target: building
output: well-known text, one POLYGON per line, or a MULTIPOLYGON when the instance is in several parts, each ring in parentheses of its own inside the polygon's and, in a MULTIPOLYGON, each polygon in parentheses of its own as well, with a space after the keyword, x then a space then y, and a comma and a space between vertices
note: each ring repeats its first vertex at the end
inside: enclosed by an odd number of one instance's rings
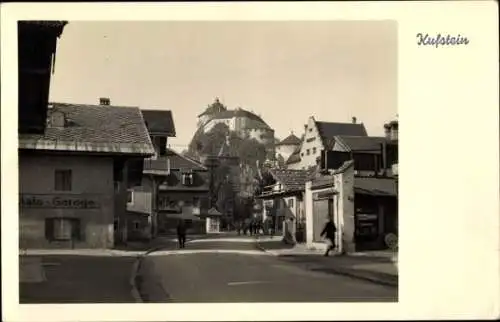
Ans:
POLYGON ((56 103, 50 104, 44 133, 19 134, 19 199, 20 203, 19 222, 20 248, 109 248, 126 239, 125 212, 127 187, 137 182, 135 175, 144 158, 155 153, 139 108, 111 106, 108 99, 101 99, 101 105, 91 105, 56 103))
POLYGON ((266 146, 269 158, 274 157, 274 144, 275 140, 274 135, 274 130, 259 116, 249 111, 239 108, 232 110, 230 110, 220 102, 218 98, 216 98, 213 104, 209 105, 205 111, 198 116, 198 125, 204 132, 208 132, 216 125, 221 123, 227 125, 230 130, 238 133, 241 137, 252 138, 265 145, 266 146))
POLYGON ((262 217, 270 220, 271 224, 275 231, 283 233, 283 237, 294 236, 298 242, 304 241, 305 222, 304 201, 305 184, 313 174, 313 170, 296 170, 268 169, 267 176, 265 185, 257 197, 262 200, 262 217))
POLYGON ((277 142, 275 146, 277 158, 280 156, 284 161, 288 160, 293 153, 300 147, 301 143, 301 139, 296 136, 292 132, 291 134, 281 141, 277 142))
POLYGON ((288 169, 306 169, 310 167, 314 167, 317 163, 320 157, 321 151, 331 149, 331 141, 334 137, 339 135, 350 136, 367 136, 366 129, 362 123, 357 123, 356 118, 353 118, 352 123, 342 123, 324 122, 316 121, 314 117, 310 117, 307 123, 304 127, 305 131, 301 144, 288 159, 286 163, 288 169))
POLYGON ((150 239, 159 235, 174 234, 178 220, 184 219, 190 224, 193 231, 205 232, 205 222, 202 218, 208 213, 209 181, 208 169, 200 163, 176 152, 168 148, 168 138, 176 135, 171 111, 161 110, 142 110, 155 151, 155 155, 151 158, 144 160, 144 167, 141 184, 129 189, 129 201, 127 206, 129 221, 129 230, 134 239, 150 239))
POLYGON ((55 63, 57 40, 61 35, 67 23, 66 21, 18 21, 18 28, 18 123, 19 133, 43 133, 46 125, 49 95, 49 90, 51 75, 55 67, 55 63))
POLYGON ((398 143, 391 134, 385 137, 345 136, 334 136, 329 143, 330 150, 322 152, 320 164, 321 172, 306 185, 307 241, 312 246, 325 246, 320 233, 329 215, 333 217, 338 229, 337 243, 343 251, 349 252, 387 248, 384 237, 391 232, 397 235, 398 229, 397 173, 398 153, 398 143))
POLYGON ((355 176, 354 160, 346 162, 330 175, 317 178, 307 183, 305 195, 306 205, 306 212, 307 242, 309 246, 317 247, 327 247, 320 234, 329 216, 333 218, 337 228, 336 241, 340 251, 349 253, 358 251, 386 249, 385 236, 390 233, 397 233, 397 196, 395 179, 390 177, 377 177, 355 176))

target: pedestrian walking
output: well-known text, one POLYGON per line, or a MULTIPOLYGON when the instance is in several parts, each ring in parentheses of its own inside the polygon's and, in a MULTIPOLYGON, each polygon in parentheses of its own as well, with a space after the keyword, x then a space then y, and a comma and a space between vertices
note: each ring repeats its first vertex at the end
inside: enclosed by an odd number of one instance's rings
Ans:
POLYGON ((179 248, 185 248, 185 246, 187 230, 186 224, 184 220, 179 220, 179 222, 177 226, 177 235, 179 248))
POLYGON ((320 235, 321 237, 325 236, 328 240, 329 244, 326 251, 324 255, 325 257, 329 256, 330 251, 334 249, 335 247, 335 236, 336 228, 333 219, 330 217, 328 221, 325 225, 320 235))

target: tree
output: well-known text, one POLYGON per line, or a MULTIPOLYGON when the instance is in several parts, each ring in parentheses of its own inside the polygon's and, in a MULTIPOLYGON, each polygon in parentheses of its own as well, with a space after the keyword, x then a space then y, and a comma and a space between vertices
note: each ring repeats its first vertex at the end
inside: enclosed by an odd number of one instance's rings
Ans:
POLYGON ((223 154, 239 158, 239 171, 240 195, 236 196, 231 184, 230 180, 234 173, 229 165, 223 163, 216 166, 213 170, 212 176, 213 180, 211 190, 212 198, 212 205, 216 205, 219 210, 225 209, 227 200, 234 200, 234 214, 235 218, 247 218, 252 214, 253 200, 254 195, 259 183, 257 176, 258 168, 257 164, 263 164, 266 159, 266 146, 254 139, 247 137, 242 137, 238 133, 231 131, 229 127, 223 123, 218 123, 206 133, 200 128, 195 134, 188 148, 188 156, 199 159, 204 156, 208 156, 217 157, 223 146, 224 148, 223 154))

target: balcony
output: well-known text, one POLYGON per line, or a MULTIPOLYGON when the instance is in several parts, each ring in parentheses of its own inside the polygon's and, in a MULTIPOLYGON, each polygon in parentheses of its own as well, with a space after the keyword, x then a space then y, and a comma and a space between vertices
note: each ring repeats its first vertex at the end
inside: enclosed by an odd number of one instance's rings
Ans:
POLYGON ((268 196, 271 195, 282 192, 283 190, 283 188, 281 184, 277 183, 276 184, 270 185, 263 187, 262 191, 260 195, 262 197, 268 196))

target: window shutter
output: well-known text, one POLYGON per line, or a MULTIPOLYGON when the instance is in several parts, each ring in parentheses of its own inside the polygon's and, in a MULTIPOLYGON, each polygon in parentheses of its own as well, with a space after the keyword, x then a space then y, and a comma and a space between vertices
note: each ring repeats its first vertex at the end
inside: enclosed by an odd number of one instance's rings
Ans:
POLYGON ((81 238, 81 233, 80 228, 81 230, 80 220, 78 219, 74 219, 72 220, 71 221, 71 230, 72 228, 71 235, 73 240, 80 240, 81 238))
POLYGON ((54 234, 53 219, 49 218, 48 218, 46 219, 45 220, 45 238, 50 241, 52 241, 54 238, 54 234))

